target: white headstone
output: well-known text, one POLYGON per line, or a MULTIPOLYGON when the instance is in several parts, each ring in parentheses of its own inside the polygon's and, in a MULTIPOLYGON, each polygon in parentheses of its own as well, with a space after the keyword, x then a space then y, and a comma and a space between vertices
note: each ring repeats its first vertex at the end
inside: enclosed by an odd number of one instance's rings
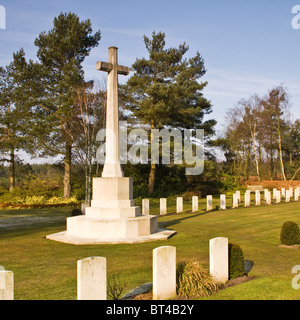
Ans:
POLYGON ((183 211, 183 198, 181 197, 177 197, 177 201, 176 212, 178 213, 182 213, 183 211))
POLYGON ((247 190, 245 194, 245 207, 249 207, 250 205, 251 196, 251 192, 247 190))
POLYGON ((176 297, 176 247, 168 246, 163 246, 165 247, 160 247, 153 250, 153 300, 166 300, 171 299, 176 297))
POLYGON ((226 210, 226 196, 227 195, 223 194, 221 195, 220 196, 220 209, 222 210, 226 210))
POLYGON ((286 192, 285 188, 281 188, 281 196, 284 197, 285 197, 286 193, 286 192))
POLYGON ((14 273, 11 271, 9 271, 1 269, 0 272, 0 300, 14 300, 14 273))
POLYGON ((299 187, 298 186, 295 190, 294 196, 294 200, 297 201, 299 201, 299 195, 300 195, 299 191, 299 187))
POLYGON ((277 190, 276 197, 276 203, 281 203, 281 191, 279 190, 277 190))
POLYGON ((261 204, 261 195, 259 190, 256 190, 255 192, 256 206, 260 206, 261 204))
POLYGON ((237 194, 233 194, 233 208, 237 208, 238 206, 238 199, 237 194))
POLYGON ((199 208, 198 200, 199 202, 198 196, 193 196, 192 199, 192 212, 198 212, 199 208))
POLYGON ((92 257, 83 259, 77 261, 77 300, 107 300, 107 291, 106 258, 100 257, 92 257))
POLYGON ((239 204, 241 201, 241 192, 240 191, 236 191, 236 194, 238 202, 239 204))
POLYGON ((275 188, 273 188, 273 200, 276 200, 277 196, 276 197, 277 191, 277 189, 275 188))
POLYGON ((86 208, 90 206, 90 204, 88 203, 81 203, 81 209, 82 215, 85 215, 86 208))
POLYGON ((213 210, 213 196, 209 195, 208 197, 207 195, 207 211, 209 211, 213 210))
POLYGON ((290 194, 291 199, 292 198, 294 194, 294 192, 293 187, 291 187, 289 188, 290 194))
POLYGON ((209 258, 210 268, 210 274, 218 281, 222 283, 226 283, 228 281, 229 277, 229 268, 228 245, 228 240, 229 239, 220 237, 221 238, 215 238, 210 240, 209 244, 210 248, 210 254, 209 258))
POLYGON ((271 191, 268 191, 267 194, 266 203, 267 205, 271 205, 272 203, 272 198, 271 191))
POLYGON ((142 202, 142 214, 145 215, 149 215, 150 211, 150 208, 149 199, 143 199, 142 202))
POLYGON ((264 189, 264 200, 267 201, 268 194, 269 190, 268 189, 264 189))
POLYGON ((290 190, 286 190, 286 196, 285 194, 286 202, 290 202, 291 194, 290 190))
POLYGON ((160 215, 166 215, 167 213, 167 199, 165 198, 161 198, 160 201, 160 215))

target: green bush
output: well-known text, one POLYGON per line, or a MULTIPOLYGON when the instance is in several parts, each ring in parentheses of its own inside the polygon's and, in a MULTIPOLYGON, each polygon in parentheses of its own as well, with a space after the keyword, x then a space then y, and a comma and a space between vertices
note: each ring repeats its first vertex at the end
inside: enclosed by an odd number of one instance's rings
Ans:
POLYGON ((229 247, 229 279, 234 279, 243 276, 245 273, 245 265, 243 252, 240 246, 236 244, 232 244, 230 243, 228 249, 229 247))
POLYGON ((297 223, 290 221, 288 221, 284 223, 282 227, 280 236, 281 244, 288 245, 300 244, 300 234, 299 227, 297 223))
POLYGON ((217 291, 219 288, 218 284, 213 280, 208 271, 204 270, 199 261, 193 262, 182 262, 177 265, 177 293, 178 297, 183 298, 187 298, 208 296, 217 291))
POLYGON ((76 208, 74 208, 71 212, 71 217, 82 215, 82 211, 80 209, 76 208))

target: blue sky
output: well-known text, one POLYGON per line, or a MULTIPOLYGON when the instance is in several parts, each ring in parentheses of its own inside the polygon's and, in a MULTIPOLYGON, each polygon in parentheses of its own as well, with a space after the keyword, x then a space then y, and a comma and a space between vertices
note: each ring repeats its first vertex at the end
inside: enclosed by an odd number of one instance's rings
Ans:
POLYGON ((300 2, 296 0, 209 0, 153 0, 149 1, 139 0, 114 1, 92 0, 50 0, 46 1, 28 0, 0 0, 0 4, 6 8, 6 30, 0 30, 0 65, 4 66, 11 61, 13 53, 23 47, 28 58, 36 59, 36 48, 33 42, 40 32, 51 30, 54 18, 62 12, 75 12, 82 20, 90 18, 94 31, 101 29, 102 38, 99 47, 94 49, 84 63, 84 68, 87 79, 102 80, 104 76, 95 70, 97 60, 107 60, 108 53, 107 48, 112 45, 119 47, 119 63, 129 66, 138 58, 147 56, 142 37, 146 34, 150 38, 153 31, 162 31, 166 33, 167 46, 171 47, 186 42, 190 48, 187 55, 194 56, 198 50, 204 58, 207 73, 203 79, 209 83, 204 92, 205 96, 212 101, 214 111, 210 116, 218 121, 218 130, 222 130, 225 112, 240 100, 254 94, 263 95, 274 86, 284 84, 290 94, 291 110, 294 118, 300 118, 300 30, 293 30, 291 23, 293 17, 292 8, 300 2))

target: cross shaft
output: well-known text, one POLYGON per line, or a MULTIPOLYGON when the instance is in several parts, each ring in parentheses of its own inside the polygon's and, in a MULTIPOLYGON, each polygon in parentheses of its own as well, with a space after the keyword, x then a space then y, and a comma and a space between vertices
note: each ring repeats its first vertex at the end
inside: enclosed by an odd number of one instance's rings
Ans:
POLYGON ((96 66, 97 70, 101 71, 108 72, 107 95, 106 127, 106 144, 105 148, 106 152, 105 162, 102 174, 102 177, 123 177, 124 175, 120 164, 119 153, 119 112, 118 89, 118 74, 125 75, 129 74, 129 67, 119 66, 118 63, 118 48, 114 47, 109 47, 109 63, 99 61, 96 66))

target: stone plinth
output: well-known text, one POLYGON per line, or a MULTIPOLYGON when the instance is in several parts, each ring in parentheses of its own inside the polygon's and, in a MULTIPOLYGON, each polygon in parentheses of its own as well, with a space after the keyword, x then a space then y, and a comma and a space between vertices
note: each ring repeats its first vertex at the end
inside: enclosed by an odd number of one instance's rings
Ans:
POLYGON ((74 244, 120 243, 132 243, 168 239, 177 232, 158 229, 157 216, 151 215, 142 215, 140 211, 140 207, 134 205, 132 186, 132 178, 94 178, 93 183, 93 199, 90 206, 85 209, 85 215, 67 218, 67 231, 47 236, 47 239, 74 244))

